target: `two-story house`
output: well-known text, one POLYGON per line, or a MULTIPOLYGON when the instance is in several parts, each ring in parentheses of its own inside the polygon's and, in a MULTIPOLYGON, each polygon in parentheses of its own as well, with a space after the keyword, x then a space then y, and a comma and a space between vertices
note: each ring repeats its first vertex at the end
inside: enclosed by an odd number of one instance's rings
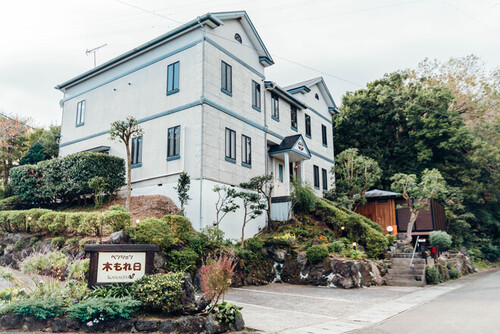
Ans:
MULTIPOLYGON (((185 213, 197 230, 214 223, 217 195, 212 191, 215 185, 237 186, 255 176, 272 174, 274 181, 274 218, 282 218, 290 190, 290 179, 293 175, 313 186, 319 196, 333 184, 333 177, 330 171, 334 162, 331 118, 337 108, 322 77, 282 88, 274 82, 265 80, 265 68, 275 63, 246 13, 246 11, 205 14, 157 38, 57 86, 64 94, 61 104, 63 109, 60 150, 61 156, 83 151, 97 151, 125 157, 123 144, 110 141, 108 132, 111 122, 133 115, 145 132, 132 142, 132 195, 165 195, 178 202, 174 187, 180 172, 185 171, 191 176, 190 200, 185 213)), ((242 213, 241 209, 222 220, 221 227, 229 238, 237 238, 241 235, 242 213)), ((251 236, 267 224, 263 215, 247 225, 247 235, 251 236)))

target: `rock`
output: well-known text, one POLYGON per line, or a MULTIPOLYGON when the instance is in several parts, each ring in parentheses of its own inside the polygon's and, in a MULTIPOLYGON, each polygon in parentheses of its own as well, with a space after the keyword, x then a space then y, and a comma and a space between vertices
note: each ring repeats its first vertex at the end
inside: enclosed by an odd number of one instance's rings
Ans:
POLYGON ((205 323, 205 318, 200 316, 191 316, 187 317, 180 317, 178 320, 178 332, 183 333, 199 333, 203 330, 205 323))
POLYGON ((154 265, 156 269, 159 269, 164 267, 166 263, 166 258, 164 254, 160 252, 155 252, 154 255, 154 265))
POLYGON ((204 327, 207 334, 211 334, 222 333, 224 332, 228 329, 220 322, 218 320, 214 314, 210 314, 207 318, 206 320, 205 327, 204 327))
POLYGON ((182 306, 183 312, 186 314, 194 311, 195 307, 195 300, 196 302, 194 287, 192 283, 191 277, 188 273, 184 277, 182 285, 183 294, 180 298, 180 303, 182 306))
POLYGON ((113 319, 103 324, 103 330, 106 331, 113 333, 128 332, 130 332, 133 327, 135 320, 125 319, 113 319))
POLYGON ((24 331, 34 331, 38 332, 47 329, 50 325, 47 320, 44 320, 33 317, 26 317, 24 320, 24 326, 22 327, 24 331))
POLYGON ((271 258, 276 262, 283 263, 285 262, 285 258, 288 251, 289 250, 285 249, 271 247, 271 248, 268 249, 268 252, 271 258))
POLYGON ((18 266, 17 261, 13 258, 12 254, 6 254, 2 256, 0 256, 0 266, 4 266, 5 267, 9 266, 13 268, 17 268, 18 266))
POLYGON ((3 238, 7 245, 8 244, 14 244, 22 239, 23 239, 24 235, 19 233, 5 233, 3 237, 3 238))
POLYGON ((298 254, 297 257, 297 263, 301 271, 302 270, 305 268, 305 267, 307 263, 307 259, 305 255, 301 254, 298 254))
POLYGON ((238 312, 234 321, 231 323, 233 330, 238 331, 239 331, 243 330, 245 326, 245 321, 244 323, 243 317, 241 312, 238 312))
POLYGON ((177 331, 178 327, 178 322, 173 320, 164 320, 166 321, 162 321, 159 326, 158 331, 162 333, 172 333, 177 331))
POLYGON ((0 319, 0 327, 5 330, 9 330, 20 329, 22 328, 24 322, 24 318, 23 317, 19 315, 8 314, 3 316, 0 319))
POLYGON ((125 235, 123 231, 116 231, 118 232, 111 233, 109 237, 110 242, 113 244, 118 244, 122 243, 125 239, 125 235))
POLYGON ((200 295, 202 296, 196 296, 195 307, 195 309, 193 309, 197 312, 201 312, 205 310, 210 303, 211 302, 210 298, 205 295, 200 295))
MULTIPOLYGON (((195 290, 196 291, 200 291, 202 290, 201 283, 201 265, 200 268, 197 269, 193 277, 193 283, 195 290)), ((234 279, 233 280, 234 282, 234 279)))
POLYGON ((146 320, 140 319, 139 321, 138 319, 134 326, 139 332, 152 332, 157 331, 157 330, 159 326, 159 321, 155 320, 146 320))
POLYGON ((67 319, 59 319, 54 321, 52 325, 52 332, 60 332, 77 331, 81 328, 81 324, 77 319, 73 319, 69 318, 67 319))
POLYGON ((382 278, 379 270, 377 265, 376 265, 372 262, 369 263, 370 272, 372 279, 372 283, 376 284, 377 285, 382 285, 384 282, 383 278, 382 278))
POLYGON ((14 245, 12 244, 10 244, 6 246, 4 250, 4 254, 11 254, 16 251, 16 249, 14 245))

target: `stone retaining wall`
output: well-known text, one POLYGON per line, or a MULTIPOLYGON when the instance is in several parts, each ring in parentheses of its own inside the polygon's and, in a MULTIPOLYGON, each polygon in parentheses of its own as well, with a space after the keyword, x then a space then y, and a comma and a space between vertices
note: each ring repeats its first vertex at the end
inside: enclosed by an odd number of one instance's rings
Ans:
POLYGON ((75 319, 64 318, 43 320, 32 317, 26 317, 18 315, 5 315, 0 318, 0 330, 30 331, 69 332, 82 331, 90 333, 99 332, 109 332, 113 333, 122 332, 149 332, 172 333, 199 333, 203 332, 208 334, 223 333, 232 330, 238 331, 244 329, 244 321, 240 312, 234 322, 229 324, 218 321, 214 314, 207 316, 184 316, 177 319, 167 320, 155 320, 135 318, 136 319, 116 319, 102 322, 89 326, 75 319))

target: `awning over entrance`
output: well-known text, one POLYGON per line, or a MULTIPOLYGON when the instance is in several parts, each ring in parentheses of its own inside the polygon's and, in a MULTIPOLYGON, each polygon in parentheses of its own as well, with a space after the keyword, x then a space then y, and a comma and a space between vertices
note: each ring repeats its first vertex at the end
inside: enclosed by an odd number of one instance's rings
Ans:
POLYGON ((291 162, 301 161, 311 158, 311 154, 301 134, 290 136, 284 138, 280 145, 275 145, 271 147, 268 151, 269 155, 280 159, 285 160, 285 153, 288 153, 290 163, 291 162))

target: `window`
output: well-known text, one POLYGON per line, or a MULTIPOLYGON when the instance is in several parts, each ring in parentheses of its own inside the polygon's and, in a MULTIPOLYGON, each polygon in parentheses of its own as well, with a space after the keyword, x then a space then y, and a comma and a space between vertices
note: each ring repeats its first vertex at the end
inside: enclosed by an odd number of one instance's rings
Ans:
POLYGON ((226 160, 232 162, 236 162, 236 132, 230 129, 226 128, 225 147, 225 154, 226 160))
POLYGON ((325 125, 322 125, 322 140, 323 146, 327 147, 326 146, 328 145, 327 140, 327 129, 325 125))
POLYGON ((141 167, 142 165, 142 145, 143 137, 142 136, 138 137, 132 138, 131 162, 133 168, 134 167, 141 167))
POLYGON ((279 176, 280 182, 283 182, 284 177, 283 176, 283 165, 279 164, 279 176))
POLYGON ((76 126, 80 126, 84 125, 85 117, 85 110, 86 102, 87 101, 83 100, 77 103, 76 122, 76 126))
POLYGON ((175 94, 175 93, 179 92, 179 62, 175 62, 175 63, 168 65, 167 74, 167 95, 175 94))
POLYGON ((261 109, 261 101, 260 84, 254 81, 252 81, 252 107, 257 110, 260 111, 261 109))
POLYGON ((291 128, 296 131, 297 131, 297 108, 295 106, 291 106, 291 128))
POLYGON ((315 165, 313 166, 314 170, 314 187, 318 189, 319 189, 320 184, 319 177, 319 167, 315 165))
POLYGON ((319 96, 316 92, 315 97, 318 101, 319 100, 319 96))
POLYGON ((243 135, 242 136, 241 150, 242 158, 242 165, 248 167, 252 166, 251 165, 251 138, 247 136, 243 135))
POLYGON ((277 95, 273 94, 271 95, 271 99, 272 111, 271 116, 274 120, 279 121, 279 98, 277 95))
POLYGON ((305 114, 305 126, 306 136, 310 138, 311 138, 311 119, 309 115, 305 114))
POLYGON ((176 126, 168 129, 167 151, 167 160, 174 160, 180 158, 180 126, 176 126))
POLYGON ((242 40, 241 36, 237 33, 234 35, 234 39, 240 43, 241 44, 242 44, 242 40))
POLYGON ((327 191, 328 189, 328 180, 327 173, 326 169, 322 169, 322 186, 324 191, 327 191))
POLYGON ((221 91, 231 96, 232 94, 232 67, 223 61, 221 63, 221 91))

